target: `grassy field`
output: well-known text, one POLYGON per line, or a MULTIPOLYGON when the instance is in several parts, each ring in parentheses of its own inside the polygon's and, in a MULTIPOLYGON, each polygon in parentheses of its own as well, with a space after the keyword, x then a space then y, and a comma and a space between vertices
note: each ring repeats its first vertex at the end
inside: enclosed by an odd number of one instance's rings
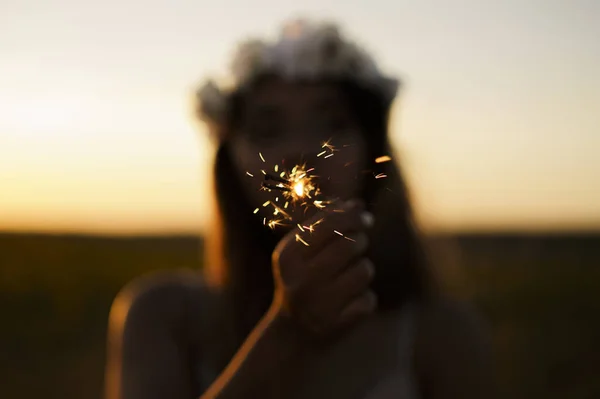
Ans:
MULTIPOLYGON (((184 267, 197 268, 201 263, 201 241, 193 237, 121 238, 18 234, 0 234, 0 313, 4 319, 0 329, 0 398, 85 398, 100 399, 102 392, 106 323, 109 307, 117 291, 133 277, 152 270, 184 267)), ((474 301, 490 323, 496 350, 497 375, 503 398, 600 398, 600 353, 600 234, 551 236, 477 235, 435 238, 434 243, 453 242, 452 261, 442 273, 449 276, 451 289, 474 301)))

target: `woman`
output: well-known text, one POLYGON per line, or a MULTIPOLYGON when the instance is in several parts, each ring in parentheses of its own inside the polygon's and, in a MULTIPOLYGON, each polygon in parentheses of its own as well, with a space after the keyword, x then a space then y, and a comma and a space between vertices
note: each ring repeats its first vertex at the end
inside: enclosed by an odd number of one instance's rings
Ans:
POLYGON ((342 36, 334 25, 298 23, 289 24, 275 43, 252 41, 240 46, 232 67, 232 84, 225 90, 210 82, 198 91, 198 112, 218 143, 214 172, 214 190, 217 204, 214 228, 207 233, 207 262, 202 276, 189 272, 154 275, 132 283, 116 299, 110 318, 107 394, 108 399, 191 398, 475 398, 490 397, 489 350, 477 318, 464 306, 451 302, 438 291, 414 226, 407 192, 396 162, 387 156, 391 153, 387 129, 390 107, 397 90, 397 81, 384 77, 369 56, 342 36), (316 191, 294 193, 277 189, 279 172, 286 171, 284 183, 294 165, 304 165, 318 175, 308 182, 317 184, 324 202, 314 202, 316 191), (264 226, 273 213, 283 215, 282 226, 264 226), (266 174, 275 174, 272 184, 263 188, 266 174))

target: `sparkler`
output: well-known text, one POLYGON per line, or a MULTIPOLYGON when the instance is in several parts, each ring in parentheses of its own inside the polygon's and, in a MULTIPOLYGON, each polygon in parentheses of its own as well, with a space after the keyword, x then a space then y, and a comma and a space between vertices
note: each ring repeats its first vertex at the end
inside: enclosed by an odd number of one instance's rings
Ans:
MULTIPOLYGON (((281 196, 275 196, 274 200, 267 201, 263 204, 263 208, 270 207, 273 213, 271 219, 263 218, 263 224, 273 228, 281 225, 290 224, 293 220, 292 216, 287 210, 290 205, 299 206, 305 210, 311 207, 322 209, 332 202, 320 198, 321 192, 316 183, 315 168, 307 168, 306 164, 299 164, 294 166, 291 170, 287 170, 275 164, 273 168, 273 173, 268 172, 264 169, 261 170, 265 180, 261 183, 261 189, 271 192, 278 192, 281 196)), ((336 149, 328 142, 322 144, 323 151, 318 154, 318 157, 326 154, 327 157, 332 156, 336 149)), ((303 226, 309 231, 313 231, 315 223, 313 226, 303 226)), ((264 156, 259 152, 259 156, 262 162, 266 163, 264 156)), ((247 176, 254 177, 252 173, 246 171, 247 176)), ((254 210, 255 214, 259 212, 260 208, 254 210)))
MULTIPOLYGON (((272 173, 261 169, 264 180, 261 184, 261 189, 280 194, 275 196, 273 200, 268 200, 262 204, 263 209, 269 207, 272 211, 272 218, 263 217, 263 224, 273 229, 279 226, 293 224, 293 218, 288 211, 289 206, 299 206, 305 210, 310 208, 323 209, 331 205, 335 201, 322 199, 322 193, 316 182, 318 176, 314 174, 315 168, 309 168, 308 169, 306 163, 293 166, 290 171, 278 165, 274 165, 272 173)), ((328 141, 321 145, 321 150, 315 157, 332 158, 338 150, 328 141)), ((322 219, 310 225, 296 225, 300 231, 312 233, 317 225, 321 223, 322 219)), ((375 163, 387 162, 391 160, 390 156, 384 155, 375 159, 375 163)), ((355 240, 334 229, 334 233, 350 241, 355 240)), ((310 245, 297 233, 296 240, 307 246, 310 245)), ((387 175, 380 173, 374 177, 378 179, 387 177, 387 175)), ((263 164, 267 162, 262 153, 258 153, 263 164)), ((254 214, 260 213, 260 207, 254 210, 254 214)), ((252 173, 246 172, 247 176, 254 177, 252 173)), ((344 166, 349 166, 353 162, 348 162, 344 166)), ((334 212, 343 210, 333 209, 334 212)))

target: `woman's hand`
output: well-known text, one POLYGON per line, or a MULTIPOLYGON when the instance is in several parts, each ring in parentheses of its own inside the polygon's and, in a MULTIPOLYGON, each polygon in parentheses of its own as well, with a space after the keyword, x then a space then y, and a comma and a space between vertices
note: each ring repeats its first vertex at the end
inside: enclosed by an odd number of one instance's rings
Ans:
POLYGON ((374 275, 374 266, 364 255, 368 245, 366 230, 373 224, 372 215, 364 211, 364 205, 357 201, 347 202, 340 210, 320 214, 304 223, 303 227, 314 225, 314 229, 296 228, 285 236, 274 251, 273 264, 276 288, 274 304, 283 315, 290 318, 306 332, 316 338, 324 338, 341 330, 373 312, 376 308, 376 295, 368 288, 374 275))

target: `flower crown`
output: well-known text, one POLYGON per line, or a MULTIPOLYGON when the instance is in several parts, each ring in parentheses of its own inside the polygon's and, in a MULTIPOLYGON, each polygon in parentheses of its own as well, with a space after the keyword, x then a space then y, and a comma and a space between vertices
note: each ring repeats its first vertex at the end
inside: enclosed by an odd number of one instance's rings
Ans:
POLYGON ((285 25, 278 39, 272 43, 259 40, 249 40, 239 44, 230 67, 231 86, 227 87, 219 87, 215 81, 209 80, 196 91, 198 117, 206 123, 219 125, 223 122, 227 111, 228 98, 234 93, 252 83, 258 76, 268 73, 273 73, 286 79, 295 80, 312 80, 332 78, 346 78, 381 95, 384 100, 391 103, 395 97, 399 86, 399 80, 384 76, 370 55, 354 43, 346 39, 335 24, 295 21, 285 25))

